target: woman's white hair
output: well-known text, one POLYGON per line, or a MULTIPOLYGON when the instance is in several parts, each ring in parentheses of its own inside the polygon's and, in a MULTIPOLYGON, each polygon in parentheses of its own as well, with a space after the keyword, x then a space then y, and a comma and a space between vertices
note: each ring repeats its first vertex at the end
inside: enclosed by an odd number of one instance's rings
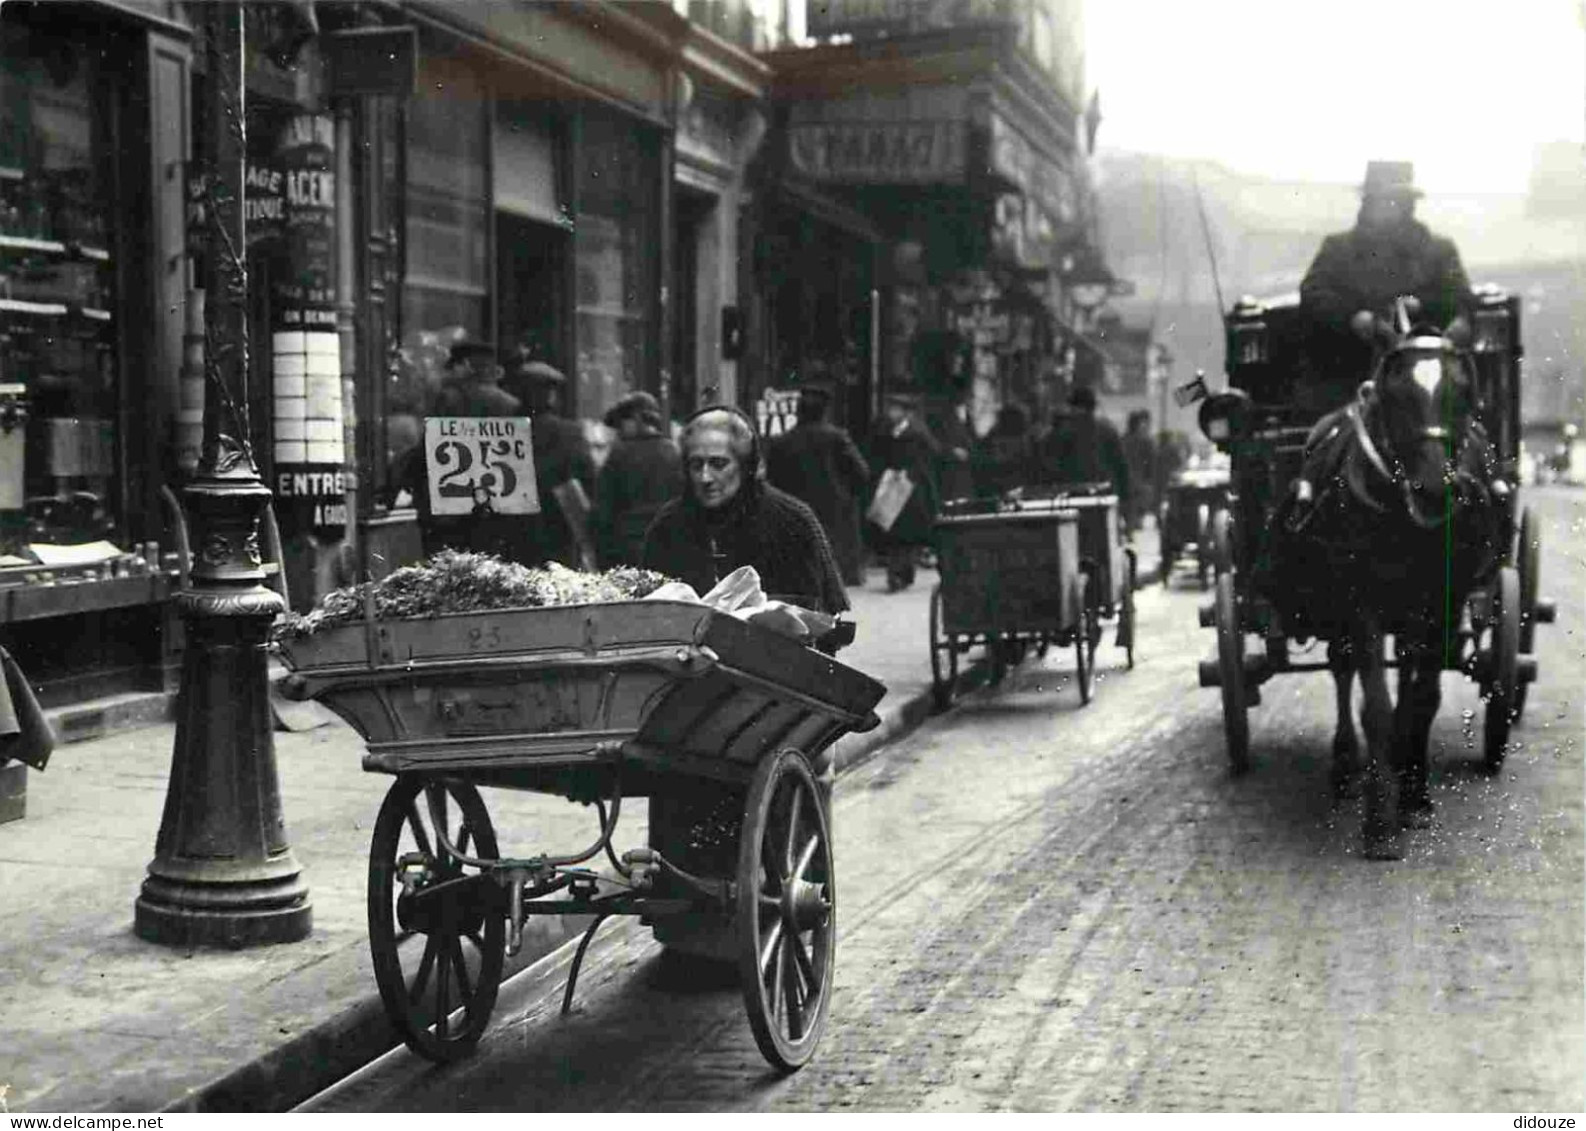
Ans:
POLYGON ((718 431, 726 433, 730 451, 742 466, 751 473, 755 470, 757 442, 753 428, 741 414, 725 408, 702 411, 688 421, 681 434, 680 443, 685 455, 694 436, 704 431, 718 431))

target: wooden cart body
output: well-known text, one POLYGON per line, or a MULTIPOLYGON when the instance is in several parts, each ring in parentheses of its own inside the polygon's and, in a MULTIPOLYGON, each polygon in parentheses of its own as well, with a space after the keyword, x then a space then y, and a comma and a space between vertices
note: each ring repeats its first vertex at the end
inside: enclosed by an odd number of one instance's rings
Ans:
POLYGON ((942 627, 946 633, 959 637, 1054 636, 1075 632, 1079 624, 1080 516, 1074 508, 1047 503, 1014 511, 943 515, 935 524, 941 585, 942 627))

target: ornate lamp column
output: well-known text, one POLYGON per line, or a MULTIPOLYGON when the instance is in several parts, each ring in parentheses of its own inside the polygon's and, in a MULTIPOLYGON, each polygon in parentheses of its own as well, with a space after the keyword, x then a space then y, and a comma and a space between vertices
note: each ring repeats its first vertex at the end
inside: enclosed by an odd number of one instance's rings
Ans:
POLYGON ((202 458, 184 496, 195 547, 190 586, 176 598, 187 632, 170 784, 152 861, 135 906, 135 930, 144 939, 179 946, 218 945, 237 947, 302 939, 311 931, 311 908, 301 870, 287 841, 276 769, 267 682, 266 635, 283 601, 265 585, 259 546, 259 519, 271 496, 252 459, 247 416, 248 296, 243 208, 245 141, 242 5, 235 0, 195 5, 206 38, 208 121, 206 311, 206 391, 202 458))

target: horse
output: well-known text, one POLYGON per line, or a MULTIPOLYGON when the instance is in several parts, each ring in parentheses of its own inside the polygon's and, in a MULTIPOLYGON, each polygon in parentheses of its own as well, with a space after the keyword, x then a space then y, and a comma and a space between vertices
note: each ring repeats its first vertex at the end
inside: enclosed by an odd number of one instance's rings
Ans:
POLYGON ((1363 775, 1365 856, 1384 861, 1402 857, 1402 828, 1429 826, 1433 807, 1428 787, 1428 735, 1441 703, 1441 670, 1458 665, 1469 626, 1461 623, 1469 595, 1492 576, 1501 558, 1502 481, 1497 477, 1495 455, 1478 418, 1477 387, 1472 361, 1442 330, 1410 325, 1402 308, 1399 331, 1352 403, 1321 418, 1305 443, 1300 475, 1274 518, 1275 573, 1286 587, 1278 602, 1297 634, 1326 639, 1339 712, 1333 742, 1333 783, 1339 797, 1352 797, 1363 775), (1351 716, 1352 680, 1361 680, 1364 758, 1351 716), (1385 640, 1392 634, 1399 673, 1397 700, 1389 694, 1385 640))

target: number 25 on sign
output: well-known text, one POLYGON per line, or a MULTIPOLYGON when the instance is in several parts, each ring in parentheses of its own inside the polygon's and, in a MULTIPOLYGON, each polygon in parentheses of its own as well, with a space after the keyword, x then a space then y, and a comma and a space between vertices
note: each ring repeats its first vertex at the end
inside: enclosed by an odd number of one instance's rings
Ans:
POLYGON ((425 453, 431 511, 437 515, 467 515, 484 508, 502 514, 536 514, 541 509, 535 480, 530 420, 526 417, 430 417, 425 419, 425 453))

